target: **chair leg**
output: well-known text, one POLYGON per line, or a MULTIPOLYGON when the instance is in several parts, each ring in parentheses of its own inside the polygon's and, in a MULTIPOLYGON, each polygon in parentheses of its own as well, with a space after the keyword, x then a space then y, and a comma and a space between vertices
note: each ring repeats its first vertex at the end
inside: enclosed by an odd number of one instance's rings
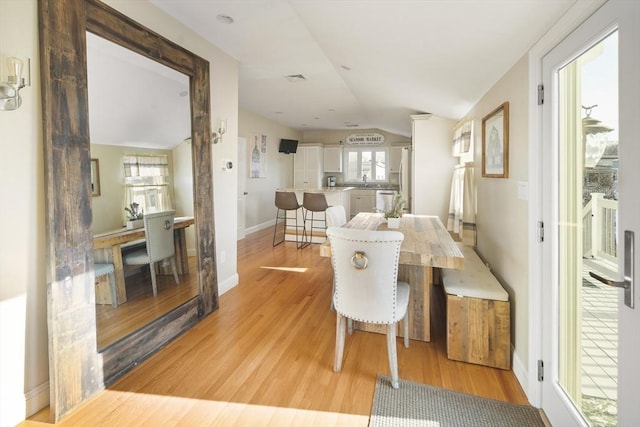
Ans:
POLYGON ((387 347, 392 386, 395 390, 399 388, 398 371, 397 362, 396 341, 395 324, 387 324, 387 347))
POLYGON ((115 272, 112 272, 108 274, 108 279, 110 291, 112 302, 112 307, 117 307, 117 294, 115 276, 115 272))
POLYGON ((346 318, 338 313, 336 313, 336 344, 335 349, 334 368, 334 372, 340 372, 342 365, 344 348, 345 340, 345 322, 346 318))
POLYGON ((155 263, 151 262, 149 266, 150 270, 151 280, 152 278, 152 283, 153 297, 157 296, 156 274, 155 269, 155 263))
MULTIPOLYGON (((304 248, 310 245, 311 243, 312 234, 311 234, 311 238, 308 238, 307 233, 307 218, 309 210, 303 208, 303 230, 301 242, 299 248, 300 249, 304 248)), ((312 233, 313 215, 313 211, 311 214, 311 233, 312 233)))
POLYGON ((171 257, 170 262, 172 270, 173 275, 177 286, 178 284, 179 286, 179 277, 177 271, 175 259, 175 257, 171 257))
POLYGON ((353 335, 353 329, 354 331, 353 323, 353 319, 348 318, 347 321, 347 330, 349 335, 353 335))
MULTIPOLYGON (((279 215, 280 213, 280 209, 278 208, 277 210, 274 228, 273 243, 274 247, 285 241, 284 237, 283 235, 283 239, 277 242, 276 241, 276 237, 278 226, 278 219, 280 219, 279 215)), ((284 223, 285 229, 285 235, 286 233, 286 210, 285 213, 285 225, 284 223)))
POLYGON ((409 315, 407 310, 407 314, 405 316, 403 320, 404 328, 404 344, 405 348, 409 348, 409 315))

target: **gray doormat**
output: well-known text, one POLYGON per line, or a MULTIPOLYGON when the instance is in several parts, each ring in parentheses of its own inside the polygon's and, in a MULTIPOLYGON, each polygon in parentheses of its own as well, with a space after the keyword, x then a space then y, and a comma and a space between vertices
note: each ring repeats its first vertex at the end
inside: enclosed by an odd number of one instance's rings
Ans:
POLYGON ((390 378, 379 375, 377 379, 369 427, 401 427, 408 426, 443 427, 447 426, 474 427, 496 427, 500 426, 509 427, 545 427, 544 423, 538 409, 531 406, 513 404, 456 392, 421 384, 400 380, 400 387, 397 391, 391 387, 390 378))

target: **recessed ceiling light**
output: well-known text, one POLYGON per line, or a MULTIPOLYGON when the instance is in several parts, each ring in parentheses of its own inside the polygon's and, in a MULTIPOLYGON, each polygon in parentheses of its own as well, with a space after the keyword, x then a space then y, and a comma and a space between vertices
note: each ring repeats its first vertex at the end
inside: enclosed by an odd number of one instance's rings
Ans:
POLYGON ((223 14, 218 14, 216 17, 217 20, 222 23, 226 24, 230 24, 234 23, 234 19, 231 17, 227 15, 223 14))

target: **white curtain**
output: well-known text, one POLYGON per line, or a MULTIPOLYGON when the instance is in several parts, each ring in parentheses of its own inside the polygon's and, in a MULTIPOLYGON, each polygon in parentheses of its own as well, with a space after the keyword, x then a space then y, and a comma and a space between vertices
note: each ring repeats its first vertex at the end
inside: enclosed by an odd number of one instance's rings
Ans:
POLYGON ((451 189, 450 204, 447 225, 447 229, 457 236, 464 244, 468 245, 475 246, 476 242, 476 222, 475 218, 476 208, 476 198, 474 176, 474 169, 472 164, 467 164, 463 166, 458 166, 454 169, 451 189))

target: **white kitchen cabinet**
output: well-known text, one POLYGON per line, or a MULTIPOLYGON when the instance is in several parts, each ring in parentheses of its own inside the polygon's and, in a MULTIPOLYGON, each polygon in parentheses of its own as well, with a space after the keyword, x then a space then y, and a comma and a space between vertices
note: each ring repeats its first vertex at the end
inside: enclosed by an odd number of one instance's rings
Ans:
POLYGON ((325 147, 323 152, 324 166, 324 172, 333 173, 342 173, 342 154, 343 152, 342 147, 325 147))
POLYGON ((294 187, 297 189, 317 189, 323 187, 323 147, 317 146, 304 146, 298 145, 297 151, 294 157, 294 187))
POLYGON ((350 216, 351 218, 361 212, 375 212, 375 190, 361 190, 351 190, 350 199, 350 216))
POLYGON ((389 152, 389 173, 400 173, 400 167, 403 147, 390 147, 389 152))

